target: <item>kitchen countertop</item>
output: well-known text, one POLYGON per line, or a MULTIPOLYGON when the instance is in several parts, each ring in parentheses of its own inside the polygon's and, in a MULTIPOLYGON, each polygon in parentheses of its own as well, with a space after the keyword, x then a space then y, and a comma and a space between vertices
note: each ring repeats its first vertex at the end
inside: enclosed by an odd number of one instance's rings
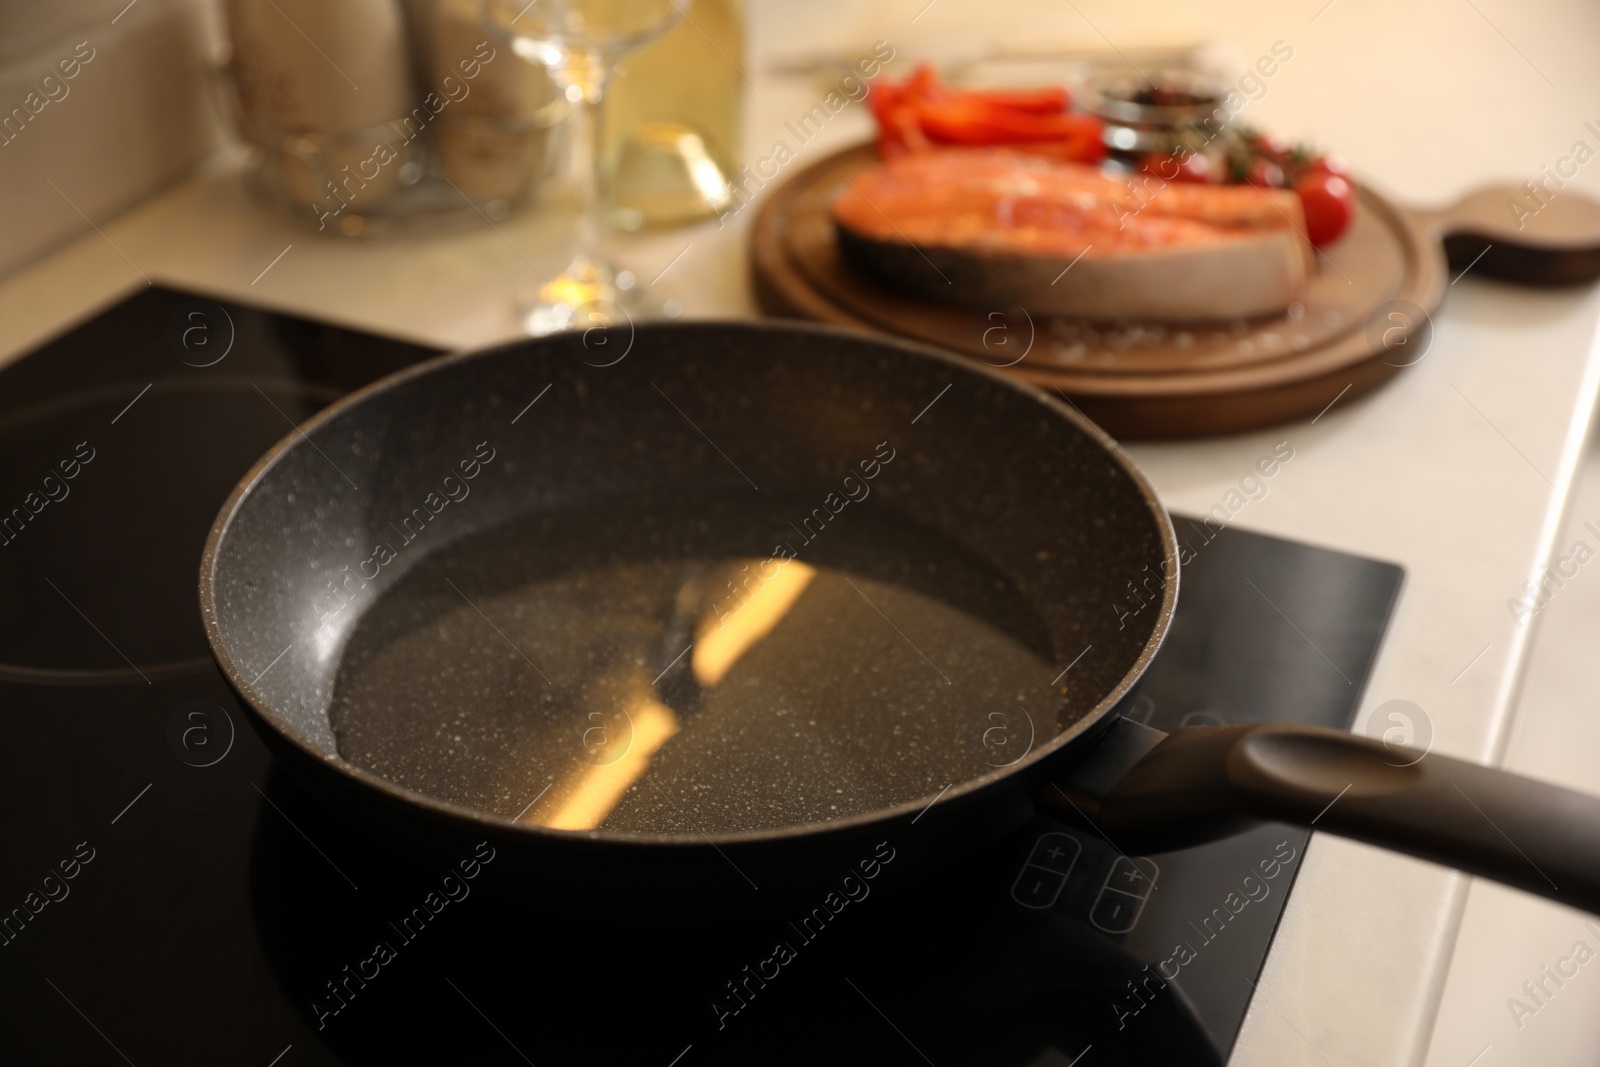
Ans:
MULTIPOLYGON (((1468 276, 1452 286, 1425 358, 1370 398, 1337 401, 1316 420, 1224 439, 1130 447, 1169 507, 1198 514, 1220 504, 1258 458, 1286 440, 1294 456, 1231 520, 1235 525, 1398 562, 1408 570, 1401 602, 1362 706, 1358 729, 1384 701, 1406 699, 1423 708, 1435 750, 1474 760, 1499 761, 1534 626, 1518 626, 1506 604, 1550 557, 1600 386, 1600 294, 1591 289, 1539 293, 1468 276)), ((1600 71, 1582 53, 1600 14, 1571 2, 1532 12, 1483 3, 1415 5, 1396 10, 1354 0, 1313 2, 1290 16, 1278 5, 1240 3, 1159 23, 1161 38, 1222 39, 1245 61, 1286 39, 1296 51, 1244 119, 1340 148, 1374 186, 1409 202, 1438 203, 1494 179, 1520 184, 1585 137, 1583 103, 1600 100, 1600 71)), ((561 267, 569 227, 558 212, 527 212, 490 229, 373 244, 328 239, 248 199, 232 154, 207 170, 39 262, 0 281, 0 363, 152 280, 458 348, 513 336, 512 293, 561 267)), ((1468 881, 1436 867, 1321 835, 1314 838, 1232 1062, 1237 1064, 1408 1064, 1425 1056, 1468 881)), ((1036 26, 1083 45, 1129 47, 1157 31, 1153 17, 1099 5, 983 4, 981 15, 950 0, 904 4, 751 4, 745 159, 765 157, 778 137, 798 148, 792 170, 864 135, 868 125, 857 108, 838 116, 814 141, 797 146, 783 124, 822 99, 820 84, 771 70, 772 57, 814 50, 864 54, 881 38, 897 48, 889 72, 904 74, 917 54, 953 52, 1004 24, 1023 34, 1036 26)), ((743 248, 752 208, 728 222, 626 240, 622 258, 694 316, 751 316, 743 248)), ((1572 183, 1600 195, 1600 165, 1572 183)), ((1279 604, 1290 618, 1316 604, 1279 604)))

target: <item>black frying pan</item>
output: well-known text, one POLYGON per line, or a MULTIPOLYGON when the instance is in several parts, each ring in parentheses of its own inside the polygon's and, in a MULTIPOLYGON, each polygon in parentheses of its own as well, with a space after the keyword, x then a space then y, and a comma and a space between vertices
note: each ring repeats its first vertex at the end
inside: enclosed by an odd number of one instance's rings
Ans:
POLYGON ((764 908, 809 901, 877 863, 936 864, 1019 826, 1036 806, 1094 828, 1127 854, 1181 848, 1270 819, 1301 823, 1420 856, 1600 912, 1600 800, 1433 754, 1405 767, 1381 744, 1301 726, 1192 727, 1164 736, 1118 715, 1163 639, 1176 599, 1177 550, 1168 518, 1146 482, 1099 429, 1044 394, 927 349, 818 328, 730 323, 650 326, 561 336, 437 360, 379 381, 313 418, 261 460, 235 489, 210 534, 201 569, 201 610, 214 655, 274 753, 329 807, 401 851, 451 864, 485 839, 495 849, 497 880, 539 900, 663 909, 764 908), (892 845, 909 824, 940 847, 901 860, 892 845))

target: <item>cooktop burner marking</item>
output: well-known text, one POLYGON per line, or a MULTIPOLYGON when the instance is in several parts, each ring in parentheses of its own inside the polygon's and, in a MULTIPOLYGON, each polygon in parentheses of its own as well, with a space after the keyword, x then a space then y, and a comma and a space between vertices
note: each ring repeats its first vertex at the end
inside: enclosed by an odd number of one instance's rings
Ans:
POLYGON ((46 577, 47 583, 97 632, 140 676, 148 684, 152 684, 150 680, 129 657, 125 654, 92 622, 52 580, 46 577))

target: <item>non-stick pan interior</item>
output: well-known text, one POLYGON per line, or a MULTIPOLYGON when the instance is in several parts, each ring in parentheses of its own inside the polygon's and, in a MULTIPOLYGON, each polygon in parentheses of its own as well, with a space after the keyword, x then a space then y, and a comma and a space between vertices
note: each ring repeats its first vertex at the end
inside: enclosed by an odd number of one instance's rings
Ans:
POLYGON ((201 583, 209 636, 229 676, 273 728, 374 783, 468 810, 549 827, 649 834, 718 834, 819 824, 913 803, 1031 760, 1087 725, 1140 667, 1172 604, 1162 578, 1171 532, 1144 485, 1093 431, 1041 396, 939 356, 831 332, 761 324, 651 326, 547 339, 438 362, 378 384, 284 442, 229 504, 213 533, 201 583))

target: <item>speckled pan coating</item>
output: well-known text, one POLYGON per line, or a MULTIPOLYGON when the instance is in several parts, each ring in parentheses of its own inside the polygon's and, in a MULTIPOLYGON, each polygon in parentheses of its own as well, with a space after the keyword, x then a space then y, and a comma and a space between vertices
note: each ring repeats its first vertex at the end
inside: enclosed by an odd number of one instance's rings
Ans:
POLYGON ((202 562, 199 594, 207 637, 219 664, 272 749, 329 807, 395 846, 415 854, 451 856, 464 840, 489 839, 510 856, 504 879, 547 900, 640 900, 640 878, 649 880, 648 906, 773 907, 839 875, 870 842, 914 835, 939 847, 920 850, 916 863, 947 861, 952 851, 1007 831, 1027 815, 1031 793, 1125 699, 1162 641, 1175 603, 1177 583, 1147 580, 1177 567, 1172 527, 1148 485, 1110 440, 1071 409, 1040 392, 926 348, 817 327, 760 323, 656 324, 542 339, 436 360, 380 381, 324 411, 277 445, 243 478, 215 522, 202 562), (878 478, 872 500, 979 553, 1028 597, 1061 666, 1092 647, 1072 669, 1072 713, 1066 728, 1017 763, 925 798, 887 811, 777 833, 657 836, 547 830, 508 822, 411 792, 345 763, 336 754, 327 714, 342 641, 355 617, 432 548, 532 511, 574 509, 632 493, 752 493, 819 501, 884 440, 897 450, 892 477, 878 478), (428 534, 405 546, 394 523, 487 447, 495 453, 470 482, 470 495, 439 510, 428 534), (330 619, 329 583, 368 565, 378 542, 393 546, 396 555, 330 619), (1145 583, 1150 606, 1130 615, 1129 583, 1145 583))

